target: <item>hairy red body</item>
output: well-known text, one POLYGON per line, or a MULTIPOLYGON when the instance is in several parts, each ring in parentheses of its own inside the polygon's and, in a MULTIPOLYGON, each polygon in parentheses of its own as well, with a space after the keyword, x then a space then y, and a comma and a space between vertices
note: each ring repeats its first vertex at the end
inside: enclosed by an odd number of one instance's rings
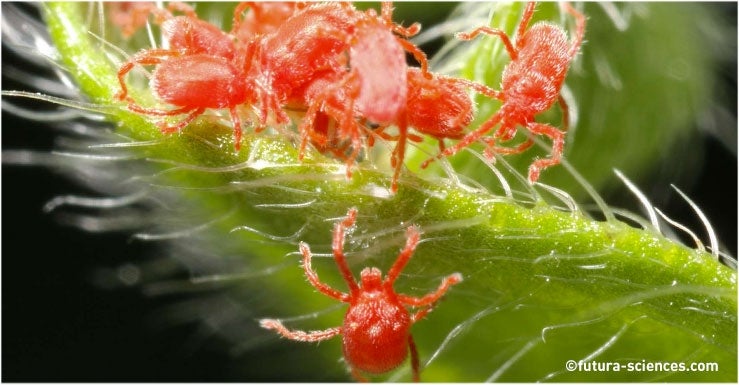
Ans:
MULTIPOLYGON (((548 136, 553 140, 552 153, 550 158, 536 160, 529 168, 529 179, 532 183, 537 181, 542 169, 559 163, 562 155, 564 143, 564 133, 567 129, 568 110, 564 101, 560 96, 560 91, 570 65, 581 45, 585 28, 585 17, 568 4, 564 5, 565 9, 576 18, 576 30, 573 42, 569 42, 565 32, 557 26, 546 23, 539 23, 527 28, 535 9, 535 2, 527 5, 516 33, 514 46, 504 31, 487 27, 480 27, 468 33, 461 33, 456 36, 463 40, 471 40, 481 33, 501 38, 511 58, 511 62, 505 67, 502 78, 502 91, 489 90, 482 93, 504 102, 498 112, 476 129, 468 134, 458 143, 442 152, 441 156, 450 156, 480 139, 488 143, 488 156, 495 152, 502 153, 516 153, 524 151, 534 143, 531 137, 515 148, 495 147, 495 140, 507 141, 514 137, 517 126, 524 126, 531 134, 548 136), (562 131, 550 125, 534 122, 535 115, 547 110, 557 101, 562 105, 565 124, 562 131), (483 136, 499 124, 501 125, 491 138, 483 136)), ((432 159, 424 163, 425 167, 432 159)))
POLYGON ((278 123, 286 123, 290 120, 282 108, 287 105, 304 106, 306 102, 304 93, 308 85, 326 72, 339 73, 346 71, 346 58, 341 54, 349 49, 344 37, 353 31, 353 23, 356 10, 349 4, 323 3, 310 5, 297 12, 271 34, 267 35, 259 42, 256 59, 258 63, 260 82, 265 85, 266 91, 260 100, 264 118, 272 111, 278 123))
POLYGON ((393 288, 393 284, 411 257, 420 239, 420 235, 415 226, 408 227, 406 244, 384 279, 380 270, 374 267, 366 268, 361 271, 359 284, 355 281, 346 261, 343 251, 345 229, 355 224, 357 209, 350 209, 346 218, 335 225, 333 235, 333 254, 338 267, 349 288, 349 293, 343 293, 321 282, 311 267, 311 253, 307 244, 301 242, 300 249, 303 256, 303 266, 309 282, 323 294, 349 304, 342 326, 320 331, 305 332, 288 330, 278 319, 260 319, 260 326, 274 331, 289 339, 306 342, 315 342, 342 335, 344 357, 351 369, 354 376, 359 380, 364 380, 361 372, 376 374, 384 373, 400 365, 410 353, 414 380, 419 381, 419 365, 417 349, 410 333, 410 326, 424 317, 431 311, 432 307, 446 292, 451 286, 462 281, 462 276, 458 273, 445 277, 437 290, 422 297, 414 297, 396 293, 393 288), (419 311, 412 314, 407 311, 406 306, 421 307, 419 311))
POLYGON ((243 104, 252 104, 256 102, 257 88, 249 74, 248 69, 253 51, 250 47, 237 50, 231 37, 217 27, 198 18, 190 7, 180 3, 170 3, 170 9, 186 12, 186 16, 173 16, 165 10, 154 8, 150 9, 161 23, 163 36, 170 46, 168 49, 149 49, 143 50, 134 55, 119 68, 118 77, 121 89, 114 97, 119 100, 128 102, 128 109, 141 114, 164 117, 185 114, 188 115, 174 126, 163 122, 158 125, 163 133, 178 132, 209 108, 216 109, 229 108, 234 132, 234 149, 240 150, 242 133, 241 120, 237 107, 243 104), (137 65, 156 65, 151 78, 152 93, 160 100, 178 108, 167 110, 142 107, 129 97, 124 77, 137 65))
MULTIPOLYGON (((299 129, 301 136, 301 157, 308 140, 314 143, 316 137, 327 143, 334 143, 345 152, 343 158, 347 164, 347 176, 351 177, 351 168, 364 146, 369 133, 365 123, 378 124, 382 126, 397 125, 399 132, 397 140, 401 148, 396 149, 393 156, 396 169, 391 186, 393 192, 397 190, 397 179, 402 163, 402 155, 397 162, 399 150, 403 150, 407 132, 407 66, 405 56, 406 51, 411 52, 421 65, 423 74, 428 75, 426 55, 404 38, 419 32, 420 28, 417 24, 404 28, 392 22, 392 3, 384 2, 379 16, 373 9, 363 12, 351 11, 352 26, 343 30, 344 54, 348 56, 343 70, 330 73, 323 73, 313 81, 327 84, 319 88, 311 84, 304 95, 304 103, 308 109, 299 129), (337 124, 333 129, 315 124, 322 119, 321 113, 337 124)), ((342 32, 335 28, 333 36, 342 37, 342 32)))

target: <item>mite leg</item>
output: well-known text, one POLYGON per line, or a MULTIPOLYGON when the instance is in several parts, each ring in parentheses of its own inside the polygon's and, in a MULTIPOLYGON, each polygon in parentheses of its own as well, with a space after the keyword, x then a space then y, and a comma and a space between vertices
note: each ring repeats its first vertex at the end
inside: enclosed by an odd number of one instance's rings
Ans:
POLYGON ((585 16, 581 13, 575 10, 568 2, 565 2, 560 5, 568 12, 575 17, 576 21, 576 34, 569 51, 568 52, 568 56, 572 59, 576 55, 582 43, 584 35, 585 29, 586 20, 585 16))
POLYGON ((314 331, 306 332, 298 330, 293 331, 286 328, 280 321, 273 319, 260 319, 260 326, 266 329, 273 330, 284 337, 292 340, 304 342, 315 342, 329 339, 337 335, 341 334, 341 328, 339 327, 332 328, 320 331, 314 331))
POLYGON ((519 52, 515 49, 508 36, 503 30, 497 29, 485 26, 481 26, 471 31, 466 33, 460 32, 455 35, 457 39, 464 40, 471 40, 481 33, 499 37, 502 41, 508 53, 512 60, 516 60, 519 52))
POLYGON ((169 57, 178 56, 179 52, 163 49, 152 49, 150 50, 142 51, 134 55, 120 67, 117 75, 121 88, 113 97, 122 101, 128 99, 127 95, 128 91, 124 79, 127 73, 133 69, 135 65, 155 65, 159 64, 169 57))
POLYGON ((531 123, 527 128, 532 134, 549 136, 553 140, 551 158, 538 159, 530 166, 528 179, 532 183, 537 181, 542 170, 553 165, 559 164, 562 156, 564 143, 564 132, 550 125, 539 123, 531 123))
POLYGON ((569 108, 566 102, 562 96, 560 95, 558 99, 558 102, 560 106, 562 113, 562 122, 563 126, 562 131, 568 131, 570 122, 569 113, 569 108))
POLYGON ((521 153, 523 152, 532 146, 534 142, 532 138, 528 138, 528 139, 517 146, 512 148, 507 147, 495 146, 495 140, 492 138, 486 138, 482 140, 488 144, 488 146, 485 150, 485 155, 490 159, 494 158, 494 154, 506 154, 504 155, 521 153))
POLYGON ((406 122, 407 117, 404 111, 402 121, 398 126, 399 132, 398 140, 391 159, 391 164, 394 168, 394 171, 391 184, 391 190, 393 193, 397 192, 397 183, 403 164, 405 153, 405 149, 407 141, 408 130, 406 122))
POLYGON ((404 39, 396 38, 399 43, 405 50, 413 55, 416 61, 420 64, 421 70, 425 78, 429 79, 433 78, 431 74, 428 70, 428 60, 426 54, 422 51, 415 45, 409 41, 404 39))
POLYGON ((499 123, 502 117, 498 112, 493 117, 484 123, 477 129, 469 133, 464 137, 455 145, 451 147, 447 147, 445 150, 435 157, 428 159, 421 164, 421 168, 425 168, 434 160, 443 156, 451 156, 462 150, 481 138, 499 123))
POLYGON ((190 106, 172 110, 164 110, 144 108, 131 101, 128 106, 128 109, 134 112, 146 115, 159 116, 173 116, 188 113, 188 116, 175 125, 171 126, 164 123, 159 124, 159 127, 162 133, 169 134, 176 132, 178 132, 200 115, 204 113, 205 108, 192 109, 190 106))
POLYGON ((354 296, 358 293, 360 289, 353 276, 346 262, 346 258, 343 252, 345 233, 344 234, 345 228, 350 227, 355 223, 357 212, 356 208, 351 208, 348 212, 346 218, 342 221, 335 224, 333 233, 332 248, 335 260, 340 271, 350 290, 350 296, 354 296))
MULTIPOLYGON (((369 138, 373 138, 373 136, 377 136, 387 141, 395 141, 399 140, 400 135, 390 135, 384 131, 391 126, 382 126, 370 130, 372 136, 369 136, 369 138)), ((412 133, 407 133, 407 139, 411 141, 419 143, 423 141, 423 137, 412 133)), ((374 145, 374 140, 368 145, 371 147, 374 145)))
MULTIPOLYGON (((442 297, 450 287, 462 281, 463 279, 461 273, 455 273, 444 278, 437 290, 424 296, 419 298, 400 294, 398 297, 401 302, 407 305, 415 307, 428 306, 432 305, 442 297)), ((419 318, 425 315, 424 312, 419 318)))
POLYGON ((392 22, 392 15, 393 9, 392 2, 388 1, 384 1, 381 5, 381 16, 386 25, 393 29, 392 31, 407 38, 415 35, 420 32, 421 26, 419 23, 414 23, 409 27, 403 27, 392 22))
POLYGON ((303 265, 306 276, 311 284, 318 290, 325 295, 336 299, 345 302, 349 300, 349 295, 332 288, 321 281, 320 280, 316 272, 311 268, 311 262, 312 254, 308 245, 304 242, 300 242, 299 248, 303 256, 303 265))
POLYGON ((170 133, 179 132, 196 118, 200 115, 204 113, 205 108, 198 108, 194 110, 178 123, 173 126, 168 125, 165 123, 160 124, 159 127, 162 132, 166 134, 170 133))
POLYGON ((535 10, 536 2, 529 2, 526 7, 522 16, 522 18, 517 29, 515 38, 517 45, 521 41, 528 27, 528 25, 532 17, 535 10))
POLYGON ((241 120, 235 105, 230 108, 231 119, 234 127, 233 128, 234 148, 238 153, 240 150, 243 132, 242 129, 241 120))
POLYGON ((392 286, 394 282, 410 259, 416 247, 420 240, 420 234, 418 229, 414 226, 409 226, 406 232, 406 236, 407 238, 405 247, 400 253, 392 266, 389 270, 384 285, 392 286))
POLYGON ((420 382, 419 365, 419 361, 418 352, 412 335, 409 335, 408 339, 408 343, 410 351, 411 357, 411 364, 413 376, 413 382, 420 382))

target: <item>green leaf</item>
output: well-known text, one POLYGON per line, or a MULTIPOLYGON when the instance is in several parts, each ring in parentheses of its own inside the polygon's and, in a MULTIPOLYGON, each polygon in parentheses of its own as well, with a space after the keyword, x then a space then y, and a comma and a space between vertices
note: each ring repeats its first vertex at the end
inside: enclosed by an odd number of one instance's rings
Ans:
MULTIPOLYGON (((386 271, 404 243, 404 229, 417 223, 423 231, 422 242, 396 285, 397 291, 419 296, 436 288, 442 277, 459 271, 466 280, 452 289, 427 318, 412 329, 421 356, 424 381, 737 381, 737 303, 736 272, 718 262, 711 254, 680 245, 652 229, 637 229, 617 220, 597 221, 578 208, 564 209, 539 197, 550 191, 542 187, 529 191, 523 188, 512 196, 462 186, 446 178, 420 177, 410 170, 403 173, 398 194, 389 194, 390 174, 386 152, 368 155, 347 181, 343 163, 310 150, 304 161, 298 161, 294 138, 271 133, 247 134, 240 154, 232 152, 231 129, 206 116, 176 135, 163 136, 152 123, 111 100, 118 86, 117 69, 104 53, 110 49, 87 32, 86 5, 75 3, 45 3, 45 17, 63 63, 89 99, 101 105, 118 133, 134 142, 154 141, 130 150, 151 168, 147 178, 153 190, 174 196, 183 223, 206 224, 188 236, 171 240, 193 250, 180 256, 195 280, 224 281, 223 296, 244 309, 244 328, 267 355, 259 361, 243 363, 245 378, 270 378, 348 380, 337 340, 314 346, 280 339, 256 325, 261 317, 289 318, 310 315, 287 323, 290 328, 312 330, 340 325, 342 316, 335 302, 316 292, 304 279, 297 251, 297 241, 306 241, 317 255, 314 267, 324 281, 341 290, 346 290, 330 256, 331 226, 353 206, 359 210, 357 225, 345 244, 354 275, 364 266, 377 266, 386 271), (632 364, 663 362, 716 362, 718 372, 566 370, 567 360, 632 364), (207 258, 205 249, 219 262, 199 263, 207 258)), ((609 112, 595 103, 650 103, 649 108, 660 108, 664 100, 618 98, 575 68, 571 86, 583 118, 575 140, 567 145, 567 155, 597 186, 611 178, 610 168, 619 163, 617 151, 600 152, 593 168, 579 166, 578 153, 588 153, 591 123, 586 123, 590 108, 604 114, 612 129, 645 131, 637 109, 632 113, 609 112)), ((604 60, 616 67, 614 43, 602 29, 603 15, 588 7, 589 23, 583 60, 604 60)), ((499 71, 507 60, 500 50, 471 57, 468 66, 478 68, 492 62, 499 71)), ((515 4, 496 12, 494 22, 514 26, 522 5, 515 4)), ((684 33, 671 18, 680 16, 675 11, 664 21, 650 21, 642 27, 684 33)), ((638 40, 644 53, 653 47, 633 19, 634 27, 641 38, 624 37, 636 49, 638 40)), ((477 165, 476 174, 497 182, 489 168, 461 159, 453 164, 477 165)), ((408 363, 382 379, 410 380, 408 363)), ((647 70, 632 75, 666 88, 672 80, 654 79, 647 70)), ((555 15, 554 7, 546 4, 536 18, 555 15)), ((142 81, 135 95, 146 95, 148 89, 142 81)), ((162 231, 172 231, 172 223, 161 223, 162 231)), ((670 8, 654 5, 654 15, 670 8)), ((680 49, 689 50, 687 40, 679 40, 680 49)), ((235 346, 254 342, 231 341, 235 346)))

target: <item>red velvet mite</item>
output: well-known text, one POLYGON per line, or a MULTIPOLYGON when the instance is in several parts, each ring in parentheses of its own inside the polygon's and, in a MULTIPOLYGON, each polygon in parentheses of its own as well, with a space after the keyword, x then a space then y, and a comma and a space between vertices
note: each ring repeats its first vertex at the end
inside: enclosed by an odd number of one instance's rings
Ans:
POLYGON ((317 342, 341 335, 343 343, 343 355, 355 378, 361 381, 365 380, 361 373, 379 374, 394 369, 406 359, 410 349, 412 373, 414 381, 419 381, 419 364, 418 353, 410 329, 411 325, 424 317, 431 311, 432 307, 447 291, 450 287, 462 281, 462 276, 458 273, 445 277, 437 290, 422 297, 414 297, 394 292, 393 284, 409 261, 420 239, 419 231, 414 225, 407 228, 407 242, 384 279, 380 270, 374 267, 367 267, 361 271, 359 284, 356 282, 347 264, 343 251, 345 229, 353 225, 358 211, 352 208, 344 219, 334 225, 332 246, 334 258, 341 274, 348 285, 349 293, 340 292, 320 281, 317 274, 311 267, 312 255, 308 245, 301 242, 299 247, 303 257, 303 266, 309 282, 319 291, 325 295, 349 304, 342 326, 320 331, 295 331, 287 329, 278 319, 260 319, 260 326, 275 331, 286 338, 304 342, 317 342), (420 307, 420 310, 411 315, 405 306, 420 307))
POLYGON ((249 46, 237 50, 232 38, 217 27, 197 18, 193 9, 182 3, 173 2, 169 4, 170 9, 185 12, 184 16, 173 16, 165 10, 154 7, 148 11, 156 15, 164 36, 170 47, 166 49, 145 49, 132 56, 119 68, 118 77, 121 89, 115 95, 116 99, 128 102, 128 109, 141 114, 162 117, 186 115, 181 121, 173 125, 162 122, 158 124, 160 129, 164 134, 178 132, 208 109, 229 109, 234 128, 234 147, 238 152, 240 148, 242 135, 241 118, 237 109, 242 104, 252 105, 256 102, 258 89, 249 71, 253 49, 249 46), (124 77, 137 65, 155 65, 150 82, 153 93, 158 99, 176 107, 172 109, 159 109, 142 107, 129 96, 124 77))
MULTIPOLYGON (((576 20, 576 29, 574 38, 570 44, 565 32, 559 27, 549 23, 541 22, 527 28, 534 13, 536 4, 530 1, 525 9, 514 39, 515 46, 504 31, 484 26, 475 29, 468 33, 460 33, 456 36, 462 40, 470 40, 482 33, 499 37, 503 42, 511 60, 504 70, 502 77, 502 91, 489 90, 486 95, 499 100, 503 103, 498 111, 477 129, 469 133, 454 146, 446 149, 439 156, 450 156, 480 139, 488 144, 487 156, 492 156, 493 152, 508 153, 519 153, 530 147, 534 143, 531 137, 515 148, 494 147, 495 140, 506 141, 513 138, 519 125, 525 127, 531 134, 549 136, 553 141, 552 152, 549 158, 535 160, 529 169, 529 181, 533 183, 538 180, 541 170, 560 162, 564 144, 564 135, 568 125, 568 108, 560 95, 560 91, 571 62, 579 51, 585 31, 585 17, 565 2, 563 6, 576 20), (551 125, 535 122, 534 116, 547 110, 558 100, 563 110, 564 129, 560 130, 551 125), (498 124, 501 125, 492 137, 483 137, 498 124)), ((424 162, 424 168, 433 159, 424 162)))

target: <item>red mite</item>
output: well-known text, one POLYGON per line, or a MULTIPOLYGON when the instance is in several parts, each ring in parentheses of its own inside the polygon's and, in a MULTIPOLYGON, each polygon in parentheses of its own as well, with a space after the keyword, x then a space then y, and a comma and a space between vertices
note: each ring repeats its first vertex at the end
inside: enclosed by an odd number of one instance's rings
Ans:
MULTIPOLYGON (((467 91, 468 87, 477 91, 487 91, 488 87, 471 81, 429 73, 430 77, 419 68, 407 68, 407 102, 404 110, 407 126, 412 128, 420 134, 427 135, 438 140, 440 151, 445 151, 444 139, 461 139, 464 135, 464 129, 469 125, 473 118, 474 104, 467 91)), ((422 142, 423 137, 410 133, 406 135, 392 136, 384 132, 389 126, 380 126, 371 133, 386 140, 398 142, 393 152, 391 163, 395 170, 391 189, 394 193, 397 189, 397 181, 405 153, 406 141, 422 142)), ((368 145, 373 146, 374 139, 370 135, 368 145)))
POLYGON ((170 49, 149 49, 143 50, 134 55, 119 68, 118 76, 121 89, 115 96, 118 100, 127 101, 129 110, 142 114, 162 117, 188 114, 180 122, 172 126, 165 123, 158 124, 163 133, 173 133, 179 131, 209 108, 216 109, 229 109, 234 128, 234 148, 239 151, 242 133, 241 120, 237 107, 244 104, 252 105, 256 102, 257 88, 249 72, 253 50, 250 46, 237 50, 231 37, 217 27, 199 19, 190 7, 181 3, 170 3, 170 9, 182 11, 187 15, 174 17, 166 11, 156 8, 150 9, 161 21, 161 27, 164 37, 170 45, 170 49), (146 108, 139 105, 129 96, 124 77, 137 65, 156 65, 150 81, 154 95, 159 99, 178 108, 168 110, 146 108))
MULTIPOLYGON (((326 137, 322 142, 335 143, 348 142, 352 152, 344 157, 347 162, 347 176, 351 177, 351 166, 362 149, 369 132, 363 122, 370 122, 383 125, 395 124, 399 127, 401 143, 407 134, 407 120, 406 116, 408 81, 405 51, 411 52, 422 65, 422 71, 428 76, 426 55, 404 38, 395 36, 393 31, 405 37, 417 32, 421 28, 415 25, 405 29, 392 23, 392 7, 390 3, 383 3, 381 17, 372 10, 363 13, 356 13, 353 31, 344 37, 348 47, 350 67, 348 71, 329 73, 309 86, 306 91, 306 102, 308 109, 299 130, 302 136, 301 153, 309 138, 315 143, 315 137, 326 137), (333 131, 320 125, 322 113, 338 122, 333 131)), ((391 190, 396 191, 398 164, 391 190)))
MULTIPOLYGON (((458 33, 457 38, 464 40, 471 40, 481 33, 499 37, 503 42, 511 60, 504 70, 502 78, 502 91, 489 90, 486 95, 501 100, 503 104, 497 113, 475 130, 469 133, 454 146, 446 149, 438 156, 450 156, 480 139, 488 143, 488 156, 496 151, 504 153, 519 153, 530 147, 534 143, 531 137, 514 149, 493 147, 495 140, 507 141, 514 137, 518 125, 525 127, 531 134, 549 136, 553 141, 552 152, 550 158, 536 160, 529 168, 529 179, 532 183, 538 180, 541 169, 560 163, 564 142, 564 133, 567 129, 568 108, 559 94, 570 64, 581 46, 585 29, 585 17, 566 3, 562 6, 576 19, 576 32, 573 41, 569 43, 565 32, 557 26, 547 23, 537 23, 527 28, 535 10, 535 2, 530 2, 526 7, 516 33, 514 46, 504 31, 483 26, 479 27, 468 33, 458 33), (534 121, 535 115, 547 110, 553 105, 558 100, 563 110, 564 122, 564 132, 552 126, 534 121), (500 123, 500 126, 491 139, 482 137, 500 123)), ((433 159, 429 159, 421 167, 427 166, 433 159)))
POLYGON ((318 3, 309 5, 293 14, 272 33, 265 35, 257 44, 255 58, 255 67, 258 71, 258 80, 265 90, 261 96, 260 101, 262 111, 261 115, 264 120, 272 112, 275 116, 277 123, 289 123, 289 118, 284 110, 285 107, 298 110, 306 108, 306 88, 315 80, 324 77, 326 73, 340 73, 346 71, 346 58, 341 54, 349 48, 342 37, 353 30, 355 9, 348 3, 318 3))
POLYGON ((432 310, 432 306, 443 296, 450 287, 462 281, 462 274, 456 273, 444 278, 438 289, 422 297, 415 297, 396 293, 393 288, 394 283, 411 257, 420 239, 419 230, 414 226, 407 228, 407 243, 383 280, 380 269, 373 267, 362 269, 360 283, 356 282, 347 264, 343 251, 345 229, 353 225, 356 219, 357 209, 350 209, 346 218, 335 224, 333 235, 333 253, 337 266, 348 286, 350 293, 343 293, 321 282, 316 272, 311 268, 311 252, 307 244, 300 242, 300 250, 303 256, 303 266, 309 282, 323 294, 349 304, 342 326, 320 331, 305 332, 288 330, 278 319, 262 319, 259 324, 264 328, 273 330, 289 339, 305 342, 316 342, 342 335, 343 345, 343 355, 355 378, 360 381, 366 380, 361 373, 380 374, 393 369, 405 361, 410 349, 411 363, 414 381, 419 381, 419 362, 417 349, 409 330, 411 325, 424 317, 432 310), (405 306, 422 308, 417 312, 411 315, 405 306))
POLYGON ((351 149, 351 154, 340 156, 347 161, 347 176, 351 177, 351 166, 363 147, 365 135, 364 128, 355 118, 362 115, 361 109, 367 106, 368 99, 376 101, 378 105, 377 109, 368 108, 367 113, 370 120, 379 116, 384 119, 398 108, 398 100, 404 100, 405 94, 398 92, 398 87, 387 87, 404 80, 404 76, 397 76, 398 67, 405 64, 402 48, 394 44, 395 37, 376 18, 351 8, 352 26, 341 33, 337 31, 333 34, 343 46, 342 55, 348 54, 348 62, 334 71, 324 71, 305 88, 303 102, 308 108, 298 130, 301 135, 300 158, 309 139, 325 136, 324 142, 334 146, 341 146, 345 142, 351 149), (375 48, 367 45, 388 43, 393 42, 389 44, 390 54, 383 52, 379 55, 372 55, 372 59, 376 59, 375 63, 369 63, 367 50, 375 48), (383 82, 374 82, 370 75, 378 74, 390 76, 390 80, 383 82), (323 126, 332 119, 336 124, 334 128, 323 126), (374 70, 365 72, 366 66, 372 66, 374 70))

